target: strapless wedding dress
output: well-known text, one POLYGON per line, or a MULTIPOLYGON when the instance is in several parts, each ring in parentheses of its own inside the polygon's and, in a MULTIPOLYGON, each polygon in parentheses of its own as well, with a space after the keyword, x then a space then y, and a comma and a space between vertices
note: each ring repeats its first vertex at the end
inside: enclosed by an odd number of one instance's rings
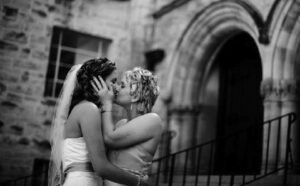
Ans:
MULTIPOLYGON (((152 161, 148 161, 153 158, 141 145, 136 145, 131 147, 123 149, 115 150, 109 152, 109 159, 113 164, 122 169, 135 175, 140 176, 144 176, 148 175, 150 167, 151 167, 152 161)), ((122 186, 124 185, 120 184, 107 180, 104 180, 104 186, 122 186)))
POLYGON ((79 137, 81 138, 68 138, 64 139, 62 156, 63 166, 64 172, 66 172, 66 177, 63 186, 103 186, 103 180, 99 177, 93 171, 90 160, 86 144, 83 137, 79 137))

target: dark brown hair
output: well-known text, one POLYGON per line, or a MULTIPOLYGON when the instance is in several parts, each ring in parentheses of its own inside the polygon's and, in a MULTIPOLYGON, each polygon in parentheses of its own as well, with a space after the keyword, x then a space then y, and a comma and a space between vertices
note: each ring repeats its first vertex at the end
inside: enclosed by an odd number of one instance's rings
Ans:
POLYGON ((70 106, 69 113, 70 114, 75 105, 76 105, 83 100, 85 100, 90 101, 94 103, 99 107, 101 106, 101 103, 99 102, 99 98, 96 94, 91 84, 91 82, 94 76, 96 77, 100 75, 104 80, 116 69, 116 67, 115 63, 106 58, 97 58, 86 61, 77 72, 77 82, 75 86, 70 106))

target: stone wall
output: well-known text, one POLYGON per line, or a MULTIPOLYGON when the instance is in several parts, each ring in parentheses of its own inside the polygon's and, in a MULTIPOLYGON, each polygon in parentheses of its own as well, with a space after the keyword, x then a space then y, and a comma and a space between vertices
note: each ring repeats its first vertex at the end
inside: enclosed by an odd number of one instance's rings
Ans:
POLYGON ((56 102, 52 100, 48 100, 43 97, 52 31, 53 25, 69 28, 76 31, 96 36, 110 38, 112 41, 108 57, 117 62, 117 66, 122 70, 129 66, 131 57, 131 35, 129 27, 129 18, 132 7, 129 1, 124 2, 112 1, 58 0, 6 0, 0 2, 0 12, 1 17, 0 24, 0 130, 0 181, 11 179, 31 174, 33 166, 34 159, 48 159, 50 151, 49 135, 54 104, 56 102))

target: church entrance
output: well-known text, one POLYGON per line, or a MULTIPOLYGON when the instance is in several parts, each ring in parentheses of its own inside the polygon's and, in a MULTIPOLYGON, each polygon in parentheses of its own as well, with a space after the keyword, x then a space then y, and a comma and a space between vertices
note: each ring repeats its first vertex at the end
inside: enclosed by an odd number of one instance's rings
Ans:
POLYGON ((255 174, 259 172, 261 166, 263 130, 261 125, 263 121, 263 105, 262 98, 260 94, 260 84, 262 80, 262 65, 258 49, 253 39, 246 33, 241 33, 231 38, 224 44, 215 60, 215 64, 219 67, 219 93, 218 108, 216 128, 216 137, 217 141, 215 151, 214 172, 217 174, 255 174))

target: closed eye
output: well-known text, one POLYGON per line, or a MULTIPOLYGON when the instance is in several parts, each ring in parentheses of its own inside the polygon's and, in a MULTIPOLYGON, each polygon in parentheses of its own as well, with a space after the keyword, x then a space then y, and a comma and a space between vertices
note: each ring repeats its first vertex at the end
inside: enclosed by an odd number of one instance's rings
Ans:
POLYGON ((121 84, 121 88, 125 88, 125 84, 122 80, 121 84))
POLYGON ((117 79, 118 78, 115 78, 111 80, 112 83, 116 83, 117 79))

